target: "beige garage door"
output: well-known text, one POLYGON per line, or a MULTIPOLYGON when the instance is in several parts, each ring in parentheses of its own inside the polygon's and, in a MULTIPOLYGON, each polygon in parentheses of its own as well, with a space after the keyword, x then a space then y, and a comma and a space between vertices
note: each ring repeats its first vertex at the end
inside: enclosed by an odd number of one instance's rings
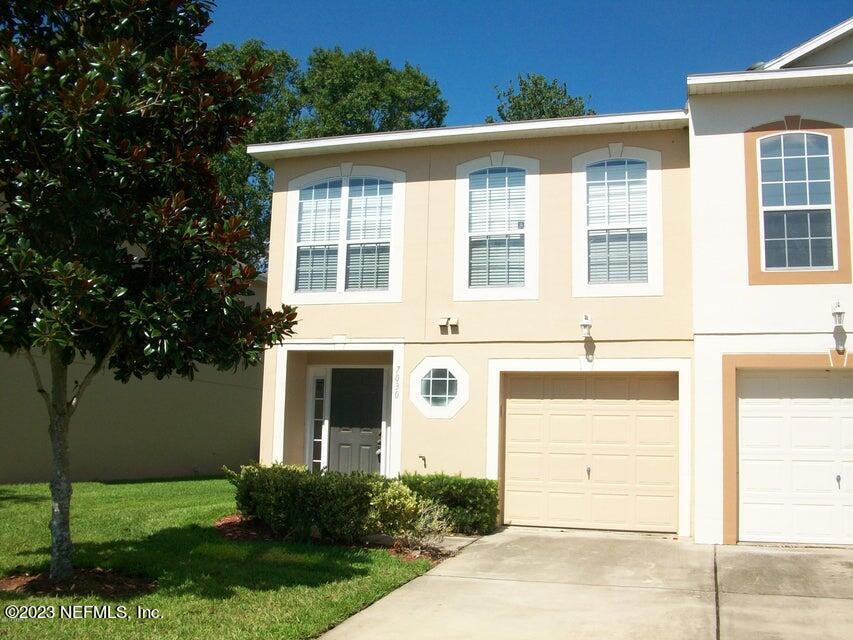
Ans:
POLYGON ((522 374, 506 379, 504 486, 504 520, 507 524, 669 532, 677 531, 677 483, 678 387, 676 374, 522 374))

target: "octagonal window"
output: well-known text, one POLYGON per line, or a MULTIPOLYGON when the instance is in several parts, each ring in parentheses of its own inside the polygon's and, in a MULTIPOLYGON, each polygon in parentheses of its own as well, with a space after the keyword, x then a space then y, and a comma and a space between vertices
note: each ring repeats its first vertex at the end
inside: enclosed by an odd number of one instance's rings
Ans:
POLYGON ((446 368, 432 368, 423 377, 421 381, 421 395, 428 404, 432 407, 443 407, 448 405, 456 398, 458 389, 458 382, 456 376, 446 368))

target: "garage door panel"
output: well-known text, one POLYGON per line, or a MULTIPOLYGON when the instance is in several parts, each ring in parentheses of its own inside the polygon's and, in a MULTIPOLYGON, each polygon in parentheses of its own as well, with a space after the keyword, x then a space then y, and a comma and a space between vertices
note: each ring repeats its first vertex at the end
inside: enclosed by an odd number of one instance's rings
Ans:
POLYGON ((588 519, 590 507, 588 494, 584 491, 575 492, 559 491, 549 491, 547 495, 547 512, 543 520, 564 526, 578 526, 582 524, 588 519))
POLYGON ((749 532, 755 536, 761 536, 764 541, 779 541, 791 528, 792 516, 786 504, 782 502, 768 502, 748 501, 741 504, 741 512, 739 517, 742 529, 749 532))
POLYGON ((635 522, 633 510, 633 498, 626 494, 606 493, 594 491, 591 497, 591 521, 597 525, 620 529, 628 528, 629 524, 635 522))
POLYGON ((540 491, 527 491, 514 489, 505 491, 505 509, 508 513, 512 513, 514 522, 520 524, 531 524, 542 520, 546 515, 546 497, 544 493, 540 491))
POLYGON ((592 444, 609 444, 626 445, 630 442, 631 436, 631 415, 606 415, 594 414, 592 417, 592 444))
MULTIPOLYGON (((849 417, 843 416, 840 421, 841 436, 840 437, 842 450, 853 452, 853 415, 852 415, 849 417)), ((853 414, 852 409, 851 414, 853 414)))
POLYGON ((791 490, 793 494, 814 493, 832 494, 836 493, 835 472, 837 465, 834 460, 819 461, 815 460, 794 460, 791 464, 791 490))
POLYGON ((784 427, 785 418, 781 415, 771 416, 762 416, 742 415, 741 422, 745 425, 741 430, 741 446, 751 450, 757 448, 775 450, 783 445, 783 438, 786 434, 784 427))
POLYGON ((784 493, 788 491, 789 483, 789 471, 785 461, 774 459, 769 460, 761 459, 741 460, 741 469, 740 480, 743 490, 751 494, 765 492, 784 493))
POLYGON ((550 443, 565 444, 585 444, 589 439, 589 421, 585 413, 556 413, 548 416, 548 438, 550 443))
POLYGON ((527 445, 534 444, 537 448, 541 447, 544 436, 545 417, 541 414, 530 414, 514 412, 512 420, 508 421, 507 436, 506 434, 508 444, 522 444, 527 445))
POLYGON ((506 474, 507 480, 515 482, 519 481, 524 482, 528 482, 533 481, 540 482, 545 479, 545 475, 544 454, 536 453, 508 452, 506 459, 506 474))
POLYGON ((816 449, 833 450, 837 448, 839 440, 839 428, 838 421, 830 416, 816 416, 804 416, 792 417, 790 425, 791 431, 791 446, 795 449, 816 449))
POLYGON ((582 483, 586 478, 586 468, 587 456, 583 453, 550 453, 548 456, 548 476, 547 480, 553 483, 582 483))
POLYGON ((636 517, 637 522, 648 527, 664 527, 669 524, 672 512, 676 507, 674 496, 638 495, 635 502, 637 511, 636 517))
POLYGON ((511 377, 507 385, 505 429, 506 436, 504 521, 511 524, 660 531, 675 531, 677 527, 677 440, 678 432, 677 377, 673 374, 606 374, 580 375, 549 374, 518 376, 526 382, 518 385, 511 377), (522 508, 518 502, 531 493, 543 497, 544 503, 522 508), (517 454, 532 452, 544 454, 544 464, 517 454), (537 464, 546 470, 541 481, 532 468, 537 464), (525 394, 523 398, 512 397, 513 389, 525 394), (541 389, 542 396, 537 398, 533 393, 541 389), (542 431, 532 425, 545 425, 542 431), (543 419, 534 421, 535 414, 543 419))
POLYGON ((645 488, 652 487, 656 487, 674 489, 674 485, 677 474, 676 460, 675 456, 666 456, 638 455, 635 460, 636 470, 636 474, 635 481, 637 486, 645 488))
POLYGON ((647 415, 637 415, 635 419, 636 435, 636 444, 639 446, 656 446, 667 447, 675 449, 676 445, 677 431, 677 420, 671 415, 658 415, 651 414, 647 415))
POLYGON ((740 540, 750 541, 851 544, 853 539, 848 523, 848 512, 853 506, 853 495, 837 483, 836 476, 846 475, 853 462, 849 463, 848 443, 853 444, 853 374, 844 371, 773 372, 740 372, 737 381, 738 396, 739 514, 740 540))

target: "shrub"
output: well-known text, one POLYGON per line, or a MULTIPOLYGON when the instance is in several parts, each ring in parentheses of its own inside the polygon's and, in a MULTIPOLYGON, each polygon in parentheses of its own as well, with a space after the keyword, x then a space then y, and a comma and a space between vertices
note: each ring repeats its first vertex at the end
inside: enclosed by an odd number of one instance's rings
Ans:
POLYGON ((394 537, 399 537, 412 528, 420 515, 423 506, 417 495, 401 482, 386 481, 383 490, 375 492, 372 499, 372 505, 371 528, 374 533, 382 533, 394 537))
POLYGON ((313 473, 300 466, 278 465, 267 466, 254 465, 242 467, 239 474, 225 469, 228 478, 236 488, 237 509, 245 516, 256 518, 267 525, 277 536, 305 541, 315 538, 334 543, 349 544, 359 542, 369 535, 383 534, 396 538, 414 546, 432 544, 447 532, 449 516, 445 507, 419 496, 400 481, 367 474, 313 473))
POLYGON ((475 478, 466 478, 439 473, 426 475, 408 474, 401 475, 401 481, 421 497, 433 501, 446 507, 449 513, 450 525, 455 532, 466 534, 485 534, 494 530, 498 516, 498 483, 494 480, 475 478))
POLYGON ((344 544, 356 543, 371 532, 372 506, 375 495, 383 491, 383 479, 379 476, 360 473, 348 474, 330 472, 322 474, 309 474, 314 480, 313 487, 317 498, 313 514, 320 538, 329 542, 344 544))
POLYGON ((420 548, 434 546, 438 544, 444 536, 452 531, 449 511, 445 506, 430 500, 418 498, 418 509, 417 516, 407 529, 402 532, 399 537, 404 545, 411 548, 420 548))
POLYGON ((241 467, 239 475, 226 469, 229 481, 236 486, 236 503, 238 511, 245 516, 256 518, 267 525, 277 536, 305 540, 310 538, 316 526, 311 516, 315 512, 318 498, 316 486, 316 476, 308 472, 305 467, 290 465, 274 465, 267 467, 254 465, 241 467))

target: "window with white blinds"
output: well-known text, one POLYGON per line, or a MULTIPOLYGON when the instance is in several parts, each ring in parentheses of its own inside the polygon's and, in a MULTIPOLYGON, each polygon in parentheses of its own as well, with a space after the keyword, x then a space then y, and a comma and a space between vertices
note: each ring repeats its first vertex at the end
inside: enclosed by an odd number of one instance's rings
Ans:
POLYGON ((387 290, 389 286, 390 257, 393 216, 393 181, 369 177, 353 177, 325 181, 300 189, 297 234, 295 288, 296 292, 311 291, 338 291, 343 287, 347 291, 372 290, 387 290))
POLYGON ((648 281, 648 219, 647 164, 642 160, 616 158, 586 165, 586 181, 588 264, 588 280, 590 284, 648 281))
POLYGON ((468 287, 523 287, 525 283, 526 170, 509 167, 492 167, 474 172, 469 175, 468 210, 468 252, 469 264, 468 287))

